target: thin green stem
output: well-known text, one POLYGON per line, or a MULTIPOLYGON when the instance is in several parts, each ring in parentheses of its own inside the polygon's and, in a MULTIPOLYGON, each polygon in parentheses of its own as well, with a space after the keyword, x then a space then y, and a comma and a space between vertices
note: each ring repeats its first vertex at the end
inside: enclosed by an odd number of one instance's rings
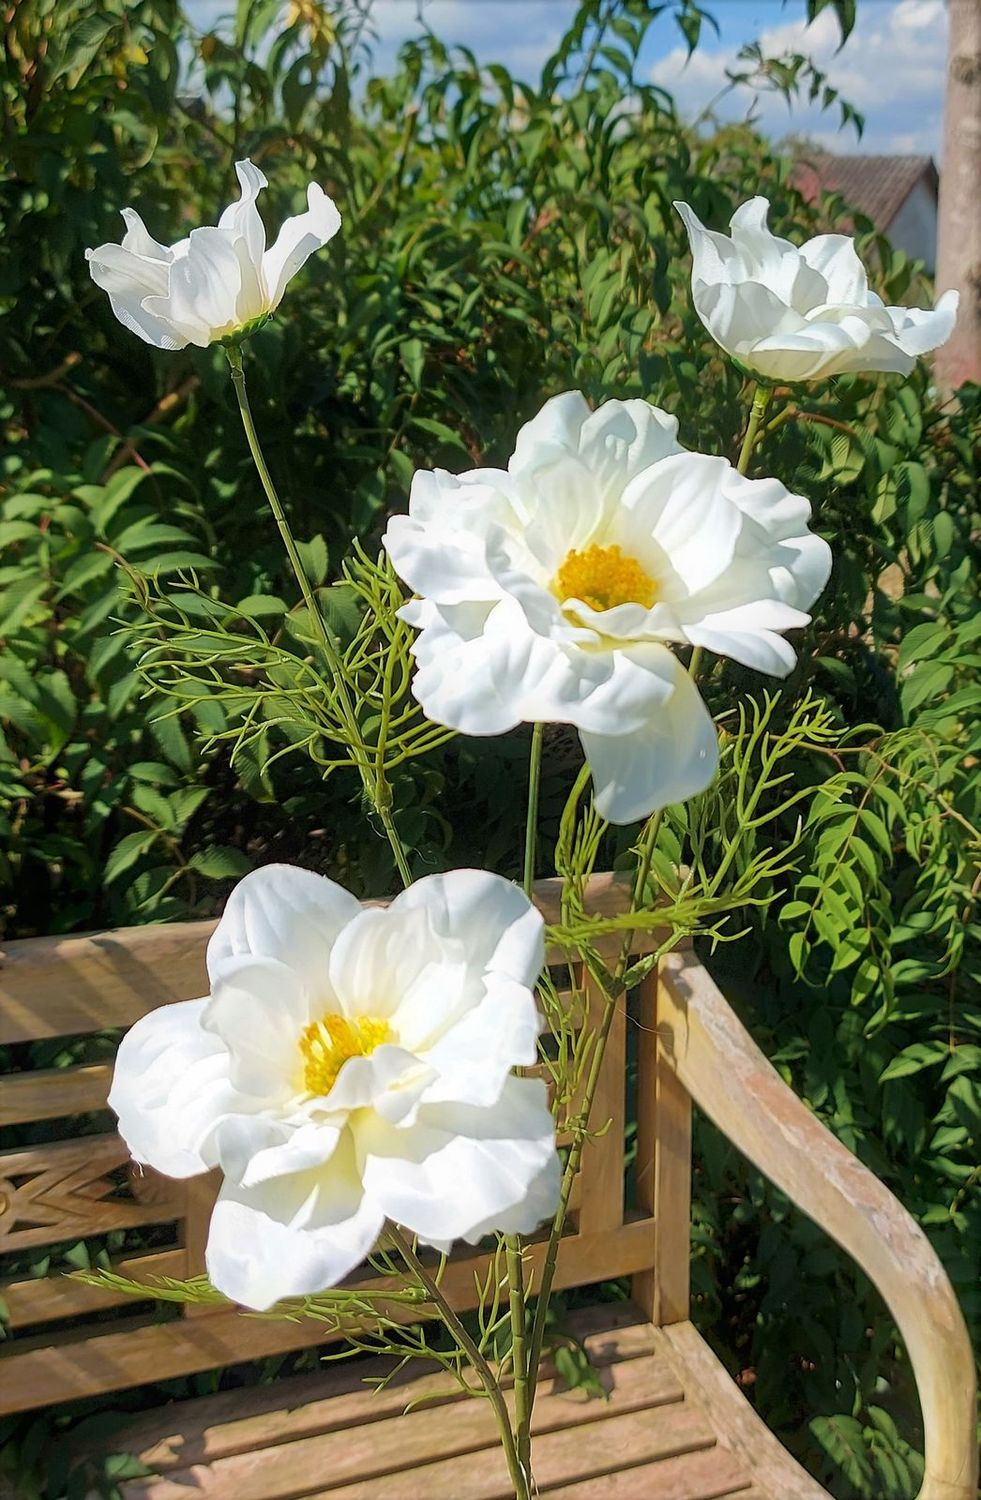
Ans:
POLYGON ((309 580, 258 439, 247 391, 241 349, 237 346, 228 346, 226 352, 243 425, 253 460, 303 598, 342 696, 346 693, 336 647, 319 609, 309 580))
POLYGON ((397 831, 391 809, 389 805, 378 803, 377 808, 378 815, 388 839, 400 878, 405 888, 412 884, 413 878, 403 843, 397 831))
POLYGON ((470 1362, 480 1380, 497 1420, 506 1460, 517 1500, 530 1500, 530 1481, 520 1462, 510 1418, 499 1381, 485 1357, 442 1292, 436 1279, 416 1254, 406 1236, 396 1226, 389 1226, 388 1233, 400 1254, 439 1312, 442 1322, 470 1362))
MULTIPOLYGON (((527 1334, 527 1312, 525 1296, 523 1254, 520 1236, 507 1234, 504 1238, 507 1271, 515 1398, 515 1425, 519 1459, 525 1474, 530 1475, 531 1434, 530 1425, 532 1400, 529 1389, 527 1334)), ((544 723, 536 722, 533 727, 529 759, 529 772, 523 876, 524 893, 531 899, 534 883, 539 794, 544 730, 544 723)))
POLYGON ((411 876, 404 848, 396 830, 391 811, 388 786, 382 775, 376 775, 365 751, 356 711, 349 692, 340 651, 320 609, 259 442, 248 396, 241 348, 235 344, 225 347, 232 380, 249 449, 292 568, 333 680, 340 718, 347 736, 347 742, 362 780, 366 795, 377 813, 389 842, 398 871, 405 885, 411 883, 411 876))
POLYGON ((524 1285, 524 1271, 520 1238, 515 1235, 504 1236, 507 1277, 508 1281, 509 1316, 511 1332, 511 1359, 513 1371, 515 1403, 515 1430, 518 1457, 523 1473, 531 1479, 531 1435, 530 1431, 531 1403, 528 1379, 527 1316, 524 1285))
POLYGON ((524 891, 530 900, 535 877, 535 861, 540 780, 544 726, 542 722, 536 722, 533 727, 529 761, 529 770, 523 876, 524 891))
POLYGON ((738 472, 744 476, 747 472, 759 432, 760 426, 766 414, 772 394, 771 387, 757 384, 754 389, 750 414, 736 467, 738 472))
MULTIPOLYGON (((605 1048, 620 992, 620 986, 629 958, 632 935, 628 932, 625 937, 614 975, 613 993, 606 995, 586 1082, 580 1113, 572 1129, 573 1138, 562 1179, 559 1202, 550 1232, 539 1290, 528 1358, 530 1408, 533 1408, 538 1371, 540 1365, 549 1298, 556 1268, 558 1250, 585 1142, 588 1137, 589 1120, 605 1054, 605 1048)), ((652 860, 665 810, 660 807, 648 820, 642 834, 630 905, 631 912, 638 910, 643 900, 652 860)), ((696 680, 703 648, 695 647, 688 665, 688 673, 696 680)))

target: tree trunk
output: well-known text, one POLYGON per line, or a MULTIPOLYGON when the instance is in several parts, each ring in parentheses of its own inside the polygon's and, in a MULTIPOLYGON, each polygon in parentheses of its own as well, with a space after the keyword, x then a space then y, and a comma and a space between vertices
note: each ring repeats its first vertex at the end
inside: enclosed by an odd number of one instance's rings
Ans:
POLYGON ((948 0, 949 16, 948 66, 945 97, 943 158, 940 185, 936 284, 939 293, 953 287, 960 291, 961 302, 956 327, 948 343, 935 353, 935 371, 938 387, 947 394, 967 380, 981 381, 981 142, 981 0, 948 0))

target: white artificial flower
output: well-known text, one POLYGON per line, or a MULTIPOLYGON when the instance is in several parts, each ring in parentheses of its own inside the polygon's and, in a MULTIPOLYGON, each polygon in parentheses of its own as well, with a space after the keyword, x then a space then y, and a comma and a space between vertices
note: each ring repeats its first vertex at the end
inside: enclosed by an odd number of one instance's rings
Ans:
POLYGON ((340 227, 341 217, 333 202, 315 182, 308 185, 308 211, 285 221, 274 244, 269 248, 255 200, 268 179, 250 160, 235 163, 242 197, 223 212, 217 227, 200 227, 170 247, 155 242, 133 208, 121 210, 127 229, 120 244, 107 243, 85 252, 93 281, 109 295, 114 314, 126 327, 153 346, 176 351, 191 343, 203 348, 261 321, 278 307, 288 282, 313 252, 328 242, 340 227))
POLYGON ((710 334, 723 349, 748 370, 770 380, 796 382, 855 372, 886 371, 909 374, 917 358, 944 343, 953 331, 959 298, 955 290, 943 294, 933 311, 886 306, 868 287, 866 273, 849 236, 820 234, 799 247, 771 233, 767 226, 769 201, 758 196, 737 208, 730 221, 731 237, 705 228, 687 203, 674 203, 687 228, 693 257, 692 290, 695 309, 710 334))
POLYGON ((429 718, 472 735, 495 735, 526 721, 567 722, 577 727, 592 771, 596 806, 613 823, 628 823, 704 789, 714 776, 718 755, 716 730, 697 689, 668 643, 705 647, 767 673, 784 676, 795 664, 795 653, 778 632, 808 623, 807 609, 823 587, 831 565, 828 545, 807 531, 810 506, 774 479, 746 480, 724 459, 685 451, 676 440, 677 420, 642 400, 610 400, 592 412, 580 392, 555 396, 521 432, 507 470, 480 469, 461 475, 424 471, 414 476, 408 515, 392 518, 383 541, 397 572, 420 597, 400 612, 421 631, 413 647, 418 667, 412 690, 429 718))
POLYGON ((235 887, 207 950, 211 996, 154 1009, 134 1025, 120 1045, 109 1100, 134 1158, 176 1178, 220 1167, 225 1178, 210 1224, 206 1261, 210 1281, 233 1300, 256 1309, 334 1285, 369 1254, 388 1218, 441 1249, 460 1236, 474 1242, 490 1231, 528 1233, 556 1210, 560 1171, 545 1086, 539 1079, 513 1077, 512 1066, 534 1064, 540 1023, 532 989, 544 959, 542 917, 517 887, 495 875, 467 869, 421 879, 384 909, 366 908, 333 881, 294 867, 271 865, 252 873, 235 887))

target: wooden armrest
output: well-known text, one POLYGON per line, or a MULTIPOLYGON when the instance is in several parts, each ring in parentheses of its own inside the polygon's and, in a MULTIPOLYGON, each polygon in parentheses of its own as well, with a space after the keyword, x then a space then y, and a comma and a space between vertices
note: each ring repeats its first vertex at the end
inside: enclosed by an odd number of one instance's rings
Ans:
POLYGON ((673 953, 661 964, 658 1027, 660 1039, 684 1087, 698 1106, 755 1165, 851 1255, 880 1291, 905 1341, 919 1392, 925 1436, 925 1474, 917 1500, 974 1500, 977 1494, 976 1399, 974 1362, 964 1320, 946 1273, 921 1229, 892 1193, 827 1130, 783 1081, 752 1040, 704 968, 692 953, 673 953))

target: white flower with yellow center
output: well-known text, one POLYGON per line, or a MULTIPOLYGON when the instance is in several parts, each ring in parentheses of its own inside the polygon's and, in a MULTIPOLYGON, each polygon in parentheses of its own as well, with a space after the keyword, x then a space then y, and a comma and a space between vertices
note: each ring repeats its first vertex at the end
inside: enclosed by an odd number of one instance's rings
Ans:
POLYGON ((714 340, 745 367, 768 379, 793 382, 806 381, 852 372, 890 371, 908 375, 917 359, 945 342, 954 328, 959 293, 946 291, 932 311, 886 306, 868 287, 865 271, 851 238, 836 234, 819 235, 798 247, 768 230, 769 201, 758 196, 739 207, 732 216, 729 235, 706 229, 687 203, 674 203, 687 228, 692 252, 692 290, 695 309, 714 340))
POLYGON ((676 442, 677 420, 642 400, 608 401, 593 412, 580 393, 556 396, 520 432, 507 470, 476 470, 456 477, 441 471, 416 473, 407 515, 391 519, 384 540, 396 571, 420 597, 403 608, 403 617, 421 630, 413 649, 419 667, 412 687, 428 718, 471 735, 499 734, 524 721, 566 722, 579 728, 601 814, 616 823, 628 823, 704 789, 714 776, 718 755, 716 731, 702 700, 671 644, 702 646, 775 676, 792 670, 796 654, 778 632, 807 624, 806 610, 827 582, 830 548, 807 530, 810 506, 774 479, 746 480, 725 459, 687 452, 676 442))
POLYGON ((127 229, 120 244, 108 243, 86 251, 91 277, 109 296, 114 313, 123 325, 153 346, 174 351, 191 344, 204 347, 257 326, 278 307, 288 282, 314 251, 326 244, 340 228, 341 218, 335 205, 316 183, 307 187, 308 210, 285 221, 274 244, 267 248, 264 227, 257 208, 258 192, 268 184, 263 172, 248 159, 235 164, 242 196, 224 211, 217 226, 200 227, 169 247, 152 239, 138 213, 130 207, 121 211, 127 229))
POLYGON ((315 1292, 336 1284, 371 1252, 387 1218, 442 1249, 459 1237, 475 1241, 492 1230, 527 1233, 555 1212, 560 1166, 543 1082, 514 1076, 511 1068, 535 1063, 540 1022, 533 991, 544 958, 542 917, 517 887, 493 874, 466 869, 422 879, 385 908, 362 908, 353 896, 329 880, 294 867, 273 865, 248 875, 234 890, 208 947, 210 997, 161 1007, 137 1022, 120 1045, 109 1101, 134 1158, 176 1178, 219 1167, 225 1178, 210 1226, 206 1263, 211 1282, 233 1300, 260 1310, 285 1297, 315 1292))

